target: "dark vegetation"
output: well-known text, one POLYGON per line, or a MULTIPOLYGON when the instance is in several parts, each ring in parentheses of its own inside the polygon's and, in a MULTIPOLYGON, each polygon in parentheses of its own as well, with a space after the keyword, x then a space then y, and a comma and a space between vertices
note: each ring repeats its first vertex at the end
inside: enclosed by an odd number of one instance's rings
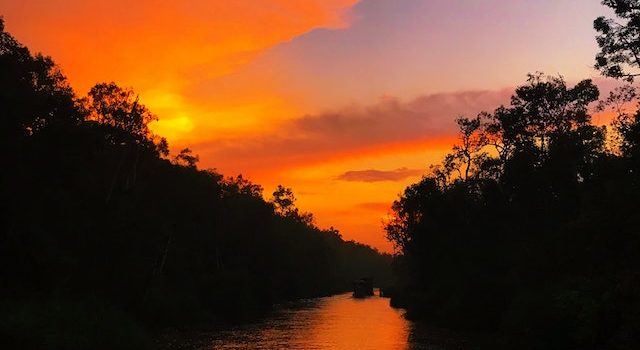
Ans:
POLYGON ((196 166, 198 159, 188 148, 171 157, 166 140, 152 134, 147 125, 156 118, 131 91, 110 83, 97 84, 85 98, 78 98, 50 57, 32 54, 5 31, 0 18, 0 148, 2 155, 0 206, 0 347, 7 349, 141 349, 151 347, 149 332, 160 327, 255 316, 281 300, 322 295, 349 290, 357 278, 371 275, 384 282, 391 258, 361 244, 343 240, 337 230, 316 228, 310 214, 298 212, 292 190, 280 186, 268 202, 262 198, 262 188, 240 176, 225 178, 214 170, 199 170, 196 166))
MULTIPOLYGON (((434 166, 430 175, 406 189, 393 206, 395 217, 386 225, 388 236, 402 253, 394 263, 401 281, 391 303, 406 307, 410 317, 427 319, 445 326, 494 333, 504 349, 637 349, 640 341, 640 111, 633 86, 623 86, 601 101, 600 107, 618 114, 609 128, 595 126, 590 119, 600 93, 591 80, 584 80, 570 88, 562 78, 533 74, 515 92, 510 104, 472 118, 458 118, 460 140, 440 166, 434 166)), ((596 67, 608 76, 632 82, 640 65, 640 0, 608 0, 602 2, 616 11, 617 19, 598 18, 595 22, 601 53, 597 56, 596 67)))

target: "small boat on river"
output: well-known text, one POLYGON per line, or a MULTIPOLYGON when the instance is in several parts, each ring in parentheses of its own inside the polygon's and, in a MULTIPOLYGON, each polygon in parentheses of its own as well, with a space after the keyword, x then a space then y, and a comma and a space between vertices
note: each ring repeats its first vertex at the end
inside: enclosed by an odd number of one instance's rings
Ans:
POLYGON ((373 279, 367 277, 353 282, 353 298, 363 298, 375 295, 374 294, 373 285, 373 279))

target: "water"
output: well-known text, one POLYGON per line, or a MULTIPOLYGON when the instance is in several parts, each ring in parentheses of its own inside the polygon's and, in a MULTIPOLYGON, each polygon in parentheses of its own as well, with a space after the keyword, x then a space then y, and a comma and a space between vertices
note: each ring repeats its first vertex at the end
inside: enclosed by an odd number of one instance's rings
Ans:
POLYGON ((414 323, 405 319, 402 310, 389 307, 389 299, 381 298, 376 296, 364 299, 353 299, 349 293, 329 297, 305 300, 282 306, 274 315, 250 324, 200 332, 197 336, 191 335, 189 339, 182 338, 166 348, 217 349, 229 350, 250 349, 287 349, 318 350, 349 349, 386 349, 390 350, 419 349, 439 350, 470 349, 467 342, 460 336, 450 332, 414 323))

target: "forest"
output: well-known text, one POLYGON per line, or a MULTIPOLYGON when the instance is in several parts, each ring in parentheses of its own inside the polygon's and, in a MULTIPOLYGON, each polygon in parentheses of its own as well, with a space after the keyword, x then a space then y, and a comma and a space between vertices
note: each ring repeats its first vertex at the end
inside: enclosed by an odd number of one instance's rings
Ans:
POLYGON ((96 84, 85 97, 78 97, 52 58, 31 52, 6 31, 0 19, 0 146, 3 160, 0 191, 0 339, 6 349, 153 349, 152 332, 167 327, 219 321, 232 322, 265 314, 274 303, 298 298, 320 296, 350 290, 352 281, 368 275, 381 283, 389 283, 391 256, 354 241, 345 241, 337 230, 317 228, 312 215, 296 208, 293 190, 280 185, 266 201, 262 187, 241 176, 225 177, 214 169, 198 169, 198 156, 187 149, 171 155, 166 139, 152 133, 148 124, 157 119, 132 90, 109 82, 96 84))
POLYGON ((492 334, 501 349, 636 349, 640 341, 640 202, 640 107, 634 81, 640 70, 640 2, 633 0, 606 0, 602 3, 614 11, 615 18, 599 17, 594 21, 599 49, 595 66, 604 76, 620 80, 619 87, 602 98, 598 88, 590 78, 570 85, 560 76, 546 76, 541 73, 530 74, 524 84, 516 89, 509 104, 473 117, 458 117, 459 137, 451 152, 419 182, 409 186, 393 205, 393 218, 386 223, 387 235, 400 252, 393 263, 400 282, 392 300, 393 305, 407 308, 410 319, 423 319, 447 327, 492 334), (614 116, 610 125, 595 125, 592 118, 594 113, 607 113, 614 116))
POLYGON ((78 95, 52 57, 33 53, 7 32, 0 16, 0 268, 0 347, 10 349, 152 349, 156 333, 166 329, 221 323, 231 324, 261 317, 279 303, 349 291, 354 281, 371 276, 390 299, 391 306, 406 310, 406 319, 487 339, 490 349, 551 350, 634 350, 640 343, 640 93, 635 83, 640 75, 640 0, 602 0, 603 8, 612 14, 594 19, 598 52, 593 65, 603 79, 566 80, 561 74, 529 73, 506 105, 471 116, 457 117, 458 139, 441 163, 424 170, 426 175, 400 193, 383 225, 396 254, 386 254, 364 244, 344 239, 336 228, 319 228, 312 214, 297 208, 294 190, 281 184, 272 193, 241 175, 230 176, 199 166, 199 156, 187 147, 177 152, 149 126, 158 119, 132 89, 112 82, 99 82, 85 95, 78 95), (616 88, 601 94, 600 81, 615 82, 616 88))

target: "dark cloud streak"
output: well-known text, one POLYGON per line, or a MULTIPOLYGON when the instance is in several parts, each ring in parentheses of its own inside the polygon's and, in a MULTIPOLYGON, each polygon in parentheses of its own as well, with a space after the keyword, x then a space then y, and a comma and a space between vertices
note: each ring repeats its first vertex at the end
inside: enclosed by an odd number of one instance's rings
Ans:
POLYGON ((287 164, 298 164, 325 159, 342 154, 351 154, 364 150, 395 144, 410 143, 415 141, 453 136, 456 132, 455 118, 462 115, 473 116, 482 111, 490 111, 507 102, 513 89, 497 90, 467 91, 426 95, 405 102, 393 97, 385 97, 376 103, 367 107, 354 106, 343 108, 336 111, 304 116, 284 122, 276 131, 246 138, 222 138, 209 142, 199 144, 193 146, 204 158, 225 164, 235 164, 240 168, 281 166, 287 164))
POLYGON ((353 171, 347 171, 336 178, 344 181, 363 182, 397 181, 399 181, 411 177, 418 176, 424 173, 425 169, 409 169, 405 167, 392 170, 377 170, 373 169, 353 171))

